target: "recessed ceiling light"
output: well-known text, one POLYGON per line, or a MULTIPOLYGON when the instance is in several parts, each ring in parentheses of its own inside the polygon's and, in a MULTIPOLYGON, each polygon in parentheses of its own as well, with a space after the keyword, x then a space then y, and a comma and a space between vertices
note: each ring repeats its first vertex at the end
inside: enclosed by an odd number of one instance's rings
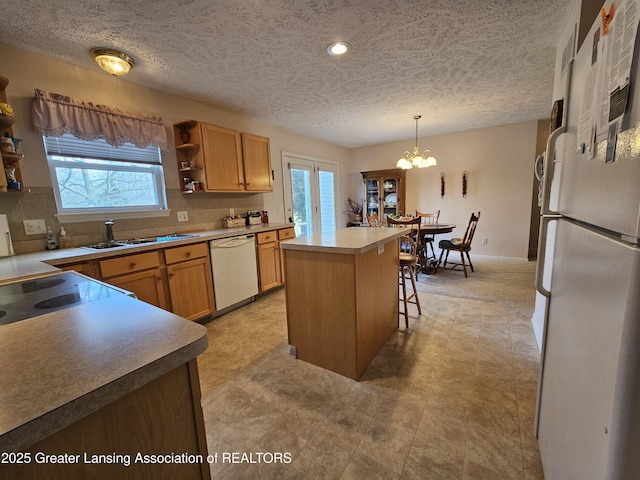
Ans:
POLYGON ((330 55, 335 56, 339 56, 344 54, 349 50, 350 46, 348 43, 340 41, 341 42, 335 42, 330 45, 327 47, 327 51, 330 55))

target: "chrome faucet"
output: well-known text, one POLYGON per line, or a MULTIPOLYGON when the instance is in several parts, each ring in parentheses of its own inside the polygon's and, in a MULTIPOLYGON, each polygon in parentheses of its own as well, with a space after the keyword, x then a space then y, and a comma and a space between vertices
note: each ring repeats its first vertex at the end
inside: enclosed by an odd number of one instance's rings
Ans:
POLYGON ((113 242, 114 240, 113 229, 113 225, 114 223, 112 219, 105 221, 106 229, 106 241, 109 242, 113 242))

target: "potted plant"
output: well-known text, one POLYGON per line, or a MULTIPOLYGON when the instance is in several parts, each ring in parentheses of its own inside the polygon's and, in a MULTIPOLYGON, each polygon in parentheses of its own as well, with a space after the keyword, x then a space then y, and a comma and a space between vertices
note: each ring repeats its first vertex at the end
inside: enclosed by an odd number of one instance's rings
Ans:
POLYGON ((362 203, 358 203, 358 202, 348 197, 346 202, 347 210, 344 212, 354 214, 356 222, 361 222, 362 220, 363 207, 362 203))

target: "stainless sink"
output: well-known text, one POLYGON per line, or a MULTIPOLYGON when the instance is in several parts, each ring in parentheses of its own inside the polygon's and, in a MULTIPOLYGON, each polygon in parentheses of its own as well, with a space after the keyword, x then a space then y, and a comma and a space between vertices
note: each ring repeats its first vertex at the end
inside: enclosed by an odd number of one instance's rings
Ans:
POLYGON ((165 242, 197 237, 197 235, 187 234, 170 234, 161 236, 119 240, 115 240, 111 242, 99 242, 84 246, 84 248, 95 249, 105 249, 121 247, 128 245, 134 245, 157 242, 165 242))
POLYGON ((124 246, 124 244, 117 242, 98 242, 96 243, 84 246, 84 248, 97 249, 106 249, 124 246))
POLYGON ((196 237, 199 235, 187 234, 170 234, 168 235, 160 236, 156 237, 155 241, 160 242, 170 241, 196 237))

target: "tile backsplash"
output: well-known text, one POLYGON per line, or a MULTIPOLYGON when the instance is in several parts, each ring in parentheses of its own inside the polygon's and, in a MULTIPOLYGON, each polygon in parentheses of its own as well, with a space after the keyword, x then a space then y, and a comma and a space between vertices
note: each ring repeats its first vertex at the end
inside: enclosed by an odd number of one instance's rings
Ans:
MULTIPOLYGON (((178 189, 166 189, 167 199, 171 214, 166 217, 159 217, 115 220, 113 230, 115 239, 121 239, 222 228, 222 219, 229 214, 229 209, 233 208, 236 214, 242 214, 250 210, 263 210, 263 194, 241 194, 205 193, 186 195, 178 189), (177 222, 177 211, 188 211, 188 222, 177 222)), ((71 246, 79 246, 105 240, 105 230, 104 221, 95 221, 61 224, 55 216, 57 211, 52 187, 34 187, 18 192, 11 192, 0 194, 0 213, 7 214, 14 248, 17 254, 44 250, 46 245, 46 234, 26 235, 23 220, 44 219, 46 224, 58 235, 63 225, 71 246)))

